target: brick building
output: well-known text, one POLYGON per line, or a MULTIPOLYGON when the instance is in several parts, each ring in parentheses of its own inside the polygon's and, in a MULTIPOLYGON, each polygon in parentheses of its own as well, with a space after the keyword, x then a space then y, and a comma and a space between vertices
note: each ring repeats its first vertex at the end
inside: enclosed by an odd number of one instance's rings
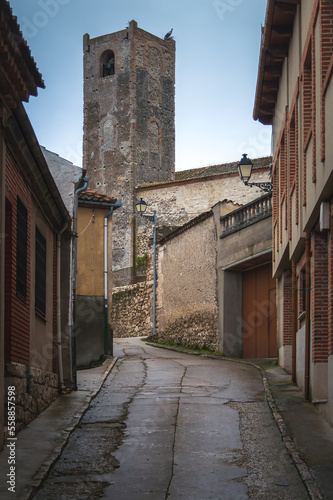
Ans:
POLYGON ((333 3, 329 0, 283 1, 268 0, 265 25, 263 29, 254 112, 254 118, 273 126, 273 275, 277 279, 278 337, 279 361, 281 365, 292 372, 293 376, 308 398, 333 422, 333 390, 332 381, 333 359, 333 234, 332 230, 333 172, 333 148, 332 133, 333 85, 332 81, 333 55, 333 3))
POLYGON ((0 235, 0 408, 0 447, 8 421, 6 410, 6 395, 8 386, 15 386, 16 408, 16 431, 25 426, 57 397, 59 390, 58 370, 61 362, 57 347, 60 332, 58 320, 61 314, 60 302, 61 290, 57 284, 61 282, 60 269, 62 255, 60 243, 70 225, 71 220, 54 181, 21 101, 28 101, 30 96, 36 96, 38 87, 44 88, 44 83, 9 5, 5 0, 0 0, 1 25, 0 42, 1 61, 0 66, 0 120, 1 126, 0 149, 0 235))

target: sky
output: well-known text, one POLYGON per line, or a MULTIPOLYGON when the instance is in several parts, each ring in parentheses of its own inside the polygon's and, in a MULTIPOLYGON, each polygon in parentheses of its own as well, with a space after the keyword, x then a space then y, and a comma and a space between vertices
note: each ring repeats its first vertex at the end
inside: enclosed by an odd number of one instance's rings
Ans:
POLYGON ((238 161, 245 152, 251 159, 271 155, 271 128, 253 120, 253 110, 258 69, 261 32, 261 27, 264 23, 267 0, 9 0, 11 6, 45 83, 46 89, 38 89, 38 97, 31 97, 25 107, 40 144, 77 165, 82 166, 83 84, 83 34, 88 33, 91 38, 125 29, 130 20, 136 20, 140 28, 162 38, 172 27, 176 46, 175 124, 176 134, 176 171, 229 162, 238 161))

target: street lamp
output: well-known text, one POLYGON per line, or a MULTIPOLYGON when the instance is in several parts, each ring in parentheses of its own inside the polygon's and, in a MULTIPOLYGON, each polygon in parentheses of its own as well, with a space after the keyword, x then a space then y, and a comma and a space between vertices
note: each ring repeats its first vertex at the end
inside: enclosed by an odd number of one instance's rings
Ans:
POLYGON ((145 212, 147 208, 147 203, 142 199, 144 198, 140 198, 140 200, 136 203, 136 207, 137 211, 140 215, 143 215, 145 212))
POLYGON ((141 198, 136 204, 137 213, 144 217, 154 224, 153 243, 154 252, 153 269, 153 335, 156 335, 156 211, 153 212, 153 216, 145 215, 145 212, 147 208, 147 203, 141 198))
POLYGON ((251 177, 253 165, 252 161, 248 157, 247 159, 247 154, 242 154, 242 158, 238 164, 238 169, 240 177, 246 186, 253 186, 257 187, 266 192, 272 192, 272 182, 262 182, 256 183, 254 182, 250 183, 249 181, 251 177))

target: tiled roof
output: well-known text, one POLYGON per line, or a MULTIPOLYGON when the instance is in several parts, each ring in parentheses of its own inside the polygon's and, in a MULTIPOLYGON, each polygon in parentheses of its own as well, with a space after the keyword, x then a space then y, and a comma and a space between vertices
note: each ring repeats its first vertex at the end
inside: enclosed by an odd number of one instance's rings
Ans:
POLYGON ((23 35, 17 22, 17 17, 13 15, 12 8, 7 0, 0 0, 0 10, 2 18, 7 23, 1 27, 1 44, 5 50, 7 58, 11 57, 22 71, 25 76, 24 84, 28 86, 29 93, 33 95, 37 95, 36 87, 45 88, 45 86, 41 75, 32 56, 28 45, 23 35), (26 68, 28 68, 30 75, 27 74, 26 68), (33 82, 30 80, 32 76, 33 82))
MULTIPOLYGON (((204 167, 187 170, 176 172, 175 177, 177 181, 184 181, 192 179, 197 179, 211 176, 215 175, 228 174, 232 173, 237 172, 238 165, 239 161, 234 162, 216 165, 212 165, 204 167)), ((269 168, 272 161, 272 156, 254 159, 253 158, 254 169, 265 168, 269 168)))
MULTIPOLYGON (((239 160, 238 161, 224 164, 214 165, 176 172, 175 175, 175 180, 171 181, 157 182, 136 186, 141 189, 145 188, 153 188, 157 186, 161 186, 177 183, 191 181, 208 178, 214 176, 227 175, 237 173, 237 171, 239 160)), ((268 156, 250 160, 254 163, 254 169, 267 169, 271 167, 272 160, 272 156, 268 156)))
POLYGON ((116 198, 112 198, 104 194, 99 193, 96 191, 90 190, 87 190, 80 192, 78 196, 79 201, 96 203, 107 204, 115 203, 117 200, 116 198))
POLYGON ((207 219, 212 216, 213 216, 213 212, 214 211, 210 210, 209 211, 201 213, 200 215, 192 219, 183 225, 177 228, 163 238, 158 241, 159 244, 162 245, 171 239, 172 239, 192 227, 207 219))
POLYGON ((265 23, 262 31, 257 82, 253 115, 254 120, 258 120, 264 124, 272 124, 276 106, 279 83, 286 58, 289 53, 289 47, 292 39, 297 37, 293 33, 294 20, 298 10, 300 2, 290 1, 283 3, 287 8, 281 8, 282 3, 277 0, 268 0, 266 10, 265 23))

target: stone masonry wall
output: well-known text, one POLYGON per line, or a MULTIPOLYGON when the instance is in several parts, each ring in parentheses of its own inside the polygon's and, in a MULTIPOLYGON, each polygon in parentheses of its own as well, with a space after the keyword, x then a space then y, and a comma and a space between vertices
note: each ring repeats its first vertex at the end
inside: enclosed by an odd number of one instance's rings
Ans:
POLYGON ((29 368, 23 364, 15 362, 6 363, 5 372, 5 385, 6 389, 11 386, 15 386, 16 433, 24 428, 52 403, 58 396, 58 376, 56 373, 48 372, 33 367, 29 368))
POLYGON ((112 294, 111 325, 113 332, 113 338, 148 336, 152 334, 152 281, 147 280, 143 282, 132 285, 114 288, 112 294))
POLYGON ((112 277, 116 287, 133 283, 133 275, 135 242, 134 219, 135 204, 134 189, 137 184, 168 181, 174 179, 175 160, 174 96, 175 92, 175 41, 161 39, 139 28, 133 19, 126 30, 91 39, 87 33, 84 37, 84 120, 83 165, 91 179, 89 184, 90 188, 122 200, 122 209, 117 211, 114 216, 112 255, 112 277), (114 55, 114 73, 106 76, 102 72, 103 56, 110 50, 114 55))
POLYGON ((157 310, 157 325, 158 339, 162 341, 171 341, 177 344, 196 346, 217 350, 218 346, 217 311, 216 282, 216 231, 213 216, 209 213, 191 227, 170 239, 166 239, 159 248, 158 263, 157 310))
MULTIPOLYGON (((217 203, 224 201, 225 211, 219 215, 224 215, 240 206, 249 203, 263 194, 259 189, 254 187, 250 188, 245 186, 237 173, 228 175, 214 176, 210 178, 197 179, 197 181, 168 183, 137 188, 136 193, 136 199, 143 198, 147 204, 147 213, 151 214, 156 211, 158 235, 169 232, 173 229, 181 226, 205 211, 209 210, 217 203)), ((147 252, 147 243, 153 232, 153 224, 143 218, 137 217, 136 255, 140 256, 147 252)), ((269 180, 267 171, 254 171, 250 181, 261 182, 269 180)))
POLYGON ((218 351, 218 342, 216 326, 217 318, 217 312, 213 307, 210 311, 186 311, 180 317, 169 324, 167 326, 163 331, 159 330, 158 333, 158 341, 169 341, 177 345, 196 347, 218 351))

